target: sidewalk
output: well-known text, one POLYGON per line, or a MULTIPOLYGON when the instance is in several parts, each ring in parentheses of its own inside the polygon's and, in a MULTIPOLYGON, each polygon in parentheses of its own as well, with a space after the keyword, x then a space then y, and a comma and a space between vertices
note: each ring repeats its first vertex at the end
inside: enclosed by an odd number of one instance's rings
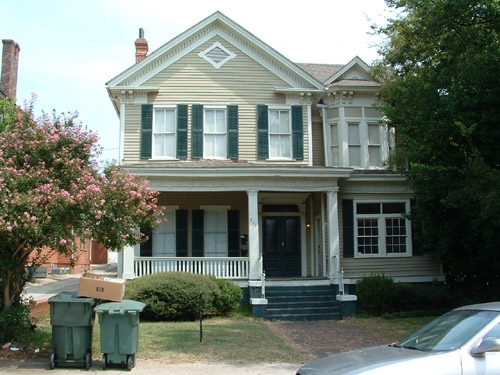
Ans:
POLYGON ((27 362, 5 361, 0 361, 0 374, 5 374, 28 375, 43 373, 55 372, 63 374, 76 373, 116 375, 132 374, 139 375, 196 375, 201 374, 206 375, 217 374, 240 375, 294 375, 300 366, 299 364, 282 363, 268 364, 244 363, 200 363, 170 364, 155 360, 142 360, 138 358, 136 367, 130 372, 123 368, 108 368, 103 372, 100 361, 95 361, 91 369, 87 371, 83 368, 66 368, 58 367, 54 370, 49 369, 49 359, 46 361, 31 361, 27 362))

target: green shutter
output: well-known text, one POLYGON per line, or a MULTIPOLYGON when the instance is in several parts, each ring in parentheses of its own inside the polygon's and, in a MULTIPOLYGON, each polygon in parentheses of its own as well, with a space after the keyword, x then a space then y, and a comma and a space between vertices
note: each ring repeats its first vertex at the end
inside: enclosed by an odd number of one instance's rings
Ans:
POLYGON ((143 257, 152 257, 153 241, 153 232, 150 230, 142 233, 148 236, 148 240, 147 241, 140 244, 140 256, 143 257))
POLYGON ((227 105, 228 123, 228 159, 238 159, 239 155, 238 146, 238 121, 239 123, 238 114, 238 105, 227 105))
POLYGON ((268 140, 268 105, 257 105, 257 125, 258 135, 257 133, 258 141, 258 159, 269 159, 268 140))
POLYGON ((188 124, 188 106, 184 104, 178 104, 177 107, 177 158, 182 159, 187 158, 187 142, 188 138, 187 134, 188 124))
POLYGON ((239 210, 230 210, 227 212, 228 228, 228 257, 238 257, 240 254, 240 247, 239 214, 239 210))
POLYGON ((192 132, 191 136, 192 142, 192 159, 198 159, 203 157, 203 105, 194 104, 192 107, 192 132))
POLYGON ((354 258, 354 207, 353 200, 342 200, 343 230, 343 258, 354 258))
MULTIPOLYGON (((416 221, 412 219, 411 221, 411 225, 412 251, 412 255, 415 256, 420 256, 424 255, 421 244, 421 236, 422 232, 421 223, 416 221)), ((410 200, 410 205, 413 213, 413 208, 415 204, 415 200, 411 199, 413 200, 410 200)))
POLYGON ((141 129, 140 158, 148 158, 148 159, 152 157, 152 136, 153 114, 153 105, 149 104, 143 104, 141 110, 141 129))
POLYGON ((192 213, 192 257, 203 257, 204 255, 204 210, 193 210, 192 213))
POLYGON ((303 160, 304 158, 303 144, 304 140, 303 129, 303 106, 292 106, 292 138, 293 158, 297 160, 303 160))
POLYGON ((177 210, 176 213, 176 257, 187 257, 188 255, 188 210, 177 210))

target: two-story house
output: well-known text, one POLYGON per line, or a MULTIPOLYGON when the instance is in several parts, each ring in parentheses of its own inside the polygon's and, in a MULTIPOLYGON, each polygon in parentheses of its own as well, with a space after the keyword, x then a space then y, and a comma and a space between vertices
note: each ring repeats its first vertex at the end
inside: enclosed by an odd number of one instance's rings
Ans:
POLYGON ((412 242, 411 223, 404 214, 410 212, 411 191, 404 178, 383 167, 394 145, 394 134, 381 124, 382 114, 375 108, 380 102, 380 84, 369 79, 370 67, 357 56, 345 65, 295 64, 223 14, 216 12, 149 54, 142 30, 136 42, 136 64, 107 82, 107 90, 120 120, 120 160, 129 172, 146 177, 153 189, 160 192, 159 202, 166 207, 166 221, 151 234, 149 242, 120 252, 118 273, 126 279, 156 272, 183 271, 210 274, 234 280, 246 290, 253 307, 266 303, 266 291, 274 285, 329 285, 340 295, 353 293, 356 280, 364 276, 383 273, 401 281, 422 282, 442 277, 441 269, 432 256, 421 254, 412 242))

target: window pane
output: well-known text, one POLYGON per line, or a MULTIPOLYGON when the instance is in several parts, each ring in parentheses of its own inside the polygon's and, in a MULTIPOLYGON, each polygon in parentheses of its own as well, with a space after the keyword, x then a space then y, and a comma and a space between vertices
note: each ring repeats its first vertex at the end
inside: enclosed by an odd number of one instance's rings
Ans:
POLYGON ((215 115, 216 117, 216 122, 215 131, 220 133, 224 133, 226 132, 226 128, 225 121, 226 120, 225 115, 225 111, 223 110, 217 110, 215 115))
POLYGON ((379 233, 378 226, 378 219, 357 219, 358 234, 357 241, 358 244, 357 249, 359 253, 364 254, 379 254, 378 233, 379 233))
POLYGON ((348 144, 351 145, 360 145, 360 143, 359 124, 355 123, 349 123, 348 126, 348 144))
POLYGON ((357 203, 356 206, 356 213, 359 214, 380 214, 380 203, 357 203))
POLYGON ((372 145, 380 145, 380 126, 377 124, 370 123, 369 125, 368 123, 368 130, 369 144, 372 145))
POLYGON ((280 124, 280 120, 279 111, 270 111, 269 116, 269 132, 272 133, 279 133, 280 124))
POLYGON ((381 166, 381 151, 380 146, 369 146, 368 151, 369 149, 369 152, 370 166, 374 167, 378 167, 381 166))
POLYGON ((404 202, 398 202, 394 203, 383 203, 383 213, 386 214, 402 214, 406 212, 406 206, 404 202))
POLYGON ((404 218, 386 218, 386 250, 388 254, 406 253, 406 223, 404 218))
POLYGON ((163 110, 155 110, 155 131, 160 132, 162 132, 166 130, 166 122, 164 114, 166 112, 163 110))
POLYGON ((290 115, 289 111, 280 111, 280 133, 285 134, 290 133, 290 115))
POLYGON ((337 123, 333 123, 335 124, 331 124, 331 145, 333 145, 338 146, 339 144, 338 132, 338 128, 337 123))

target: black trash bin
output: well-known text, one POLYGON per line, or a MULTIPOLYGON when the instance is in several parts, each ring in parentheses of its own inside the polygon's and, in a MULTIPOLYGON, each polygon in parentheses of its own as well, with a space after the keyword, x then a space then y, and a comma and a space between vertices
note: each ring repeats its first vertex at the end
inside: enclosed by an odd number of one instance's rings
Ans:
POLYGON ((98 316, 98 320, 100 325, 101 351, 103 354, 103 366, 104 370, 108 365, 125 365, 129 371, 135 366, 135 358, 138 347, 139 317, 141 312, 146 305, 141 302, 130 300, 124 300, 120 302, 108 302, 97 305, 94 309, 98 316))
POLYGON ((92 336, 95 300, 92 298, 86 298, 78 297, 77 293, 66 292, 62 292, 48 299, 50 306, 50 320, 52 327, 53 352, 50 359, 50 365, 52 369, 60 365, 64 367, 84 366, 88 371, 92 364, 92 336))

